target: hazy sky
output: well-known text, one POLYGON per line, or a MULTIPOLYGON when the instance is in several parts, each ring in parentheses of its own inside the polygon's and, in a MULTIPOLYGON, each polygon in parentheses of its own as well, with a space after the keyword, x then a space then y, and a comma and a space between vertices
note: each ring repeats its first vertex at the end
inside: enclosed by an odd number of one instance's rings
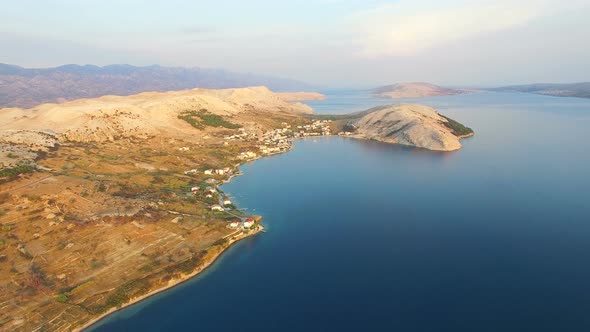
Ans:
POLYGON ((460 85, 491 85, 536 82, 559 82, 590 81, 590 0, 413 0, 316 0, 312 1, 260 0, 157 1, 153 0, 20 0, 3 3, 0 13, 0 62, 30 67, 45 67, 70 63, 103 65, 117 63, 211 67, 291 78, 327 86, 368 86, 405 81, 428 81, 441 84, 460 85))

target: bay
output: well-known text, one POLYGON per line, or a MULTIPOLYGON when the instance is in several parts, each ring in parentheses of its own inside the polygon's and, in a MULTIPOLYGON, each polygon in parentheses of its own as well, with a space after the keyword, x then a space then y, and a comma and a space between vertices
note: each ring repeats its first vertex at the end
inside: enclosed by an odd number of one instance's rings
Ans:
MULTIPOLYGON (((463 149, 453 153, 440 153, 342 137, 315 138, 297 141, 292 152, 256 161, 241 167, 244 174, 223 187, 238 205, 263 216, 267 232, 235 244, 207 272, 179 286, 111 315, 91 329, 97 331, 382 331, 590 331, 590 140, 590 100, 514 93, 481 93, 469 95, 408 100, 431 106, 476 130, 476 136, 463 140, 463 149)), ((385 103, 365 96, 363 91, 331 91, 326 101, 312 103, 319 113, 339 113, 363 109, 385 103)))

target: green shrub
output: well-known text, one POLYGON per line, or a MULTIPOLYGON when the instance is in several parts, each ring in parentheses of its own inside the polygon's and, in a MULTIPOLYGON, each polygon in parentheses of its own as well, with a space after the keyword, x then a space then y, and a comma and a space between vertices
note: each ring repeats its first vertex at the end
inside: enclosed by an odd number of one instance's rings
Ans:
POLYGON ((231 123, 223 119, 221 116, 210 113, 203 109, 199 111, 186 111, 176 117, 188 123, 195 128, 200 130, 205 128, 205 126, 216 127, 222 127, 230 129, 237 129, 242 127, 240 125, 231 123))
POLYGON ((458 136, 468 135, 473 133, 473 130, 454 120, 443 115, 440 116, 444 117, 447 121, 442 123, 454 132, 452 133, 458 136))
POLYGON ((70 293, 68 292, 64 292, 62 293, 61 293, 56 296, 56 300, 61 303, 65 303, 69 301, 70 293))
POLYGON ((7 168, 0 170, 0 177, 13 177, 22 174, 29 173, 33 172, 35 168, 33 166, 27 165, 19 165, 11 168, 7 168))

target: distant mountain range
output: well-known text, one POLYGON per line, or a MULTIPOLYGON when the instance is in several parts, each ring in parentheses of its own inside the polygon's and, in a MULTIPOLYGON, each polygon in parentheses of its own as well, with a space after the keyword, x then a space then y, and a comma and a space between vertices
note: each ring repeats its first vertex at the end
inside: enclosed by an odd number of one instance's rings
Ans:
POLYGON ((399 83, 380 87, 372 90, 373 94, 378 97, 395 99, 402 98, 416 98, 438 96, 447 96, 468 93, 468 91, 448 88, 435 85, 430 83, 420 82, 407 82, 405 83, 399 83))
POLYGON ((493 91, 510 91, 532 93, 544 95, 564 97, 571 97, 590 98, 590 82, 582 82, 580 83, 559 84, 545 83, 509 86, 489 89, 493 91))
POLYGON ((55 102, 84 98, 91 98, 107 95, 129 95, 149 91, 165 91, 198 88, 233 88, 264 85, 275 91, 297 91, 309 89, 311 87, 305 83, 293 80, 250 74, 236 73, 218 69, 167 67, 157 65, 141 67, 123 64, 110 65, 102 67, 91 65, 77 65, 71 64, 52 68, 32 69, 6 64, 0 64, 0 107, 32 107, 42 103, 55 102))

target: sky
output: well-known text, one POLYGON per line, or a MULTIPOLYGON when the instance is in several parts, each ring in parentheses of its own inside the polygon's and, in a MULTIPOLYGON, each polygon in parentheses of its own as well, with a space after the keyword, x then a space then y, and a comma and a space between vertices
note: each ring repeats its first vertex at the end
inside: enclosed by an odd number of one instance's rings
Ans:
POLYGON ((49 67, 72 63, 104 65, 116 63, 214 68, 295 79, 326 87, 368 87, 407 81, 424 81, 453 86, 487 86, 539 82, 569 82, 590 81, 590 0, 361 0, 221 0, 209 1, 169 0, 165 1, 147 0, 20 0, 3 3, 0 13, 0 62, 29 67, 49 67))

